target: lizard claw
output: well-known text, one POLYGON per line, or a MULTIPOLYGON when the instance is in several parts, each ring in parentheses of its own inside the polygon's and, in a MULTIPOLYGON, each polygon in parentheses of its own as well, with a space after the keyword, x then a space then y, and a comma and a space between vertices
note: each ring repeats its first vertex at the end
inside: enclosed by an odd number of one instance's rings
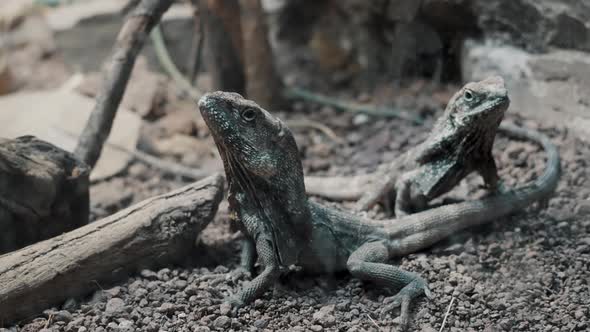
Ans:
POLYGON ((230 306, 232 315, 236 315, 239 308, 243 307, 245 305, 244 301, 240 299, 236 294, 228 296, 224 301, 224 304, 230 306))
POLYGON ((384 307, 381 314, 382 316, 398 307, 401 307, 400 317, 400 324, 403 331, 407 328, 409 320, 409 309, 411 301, 420 294, 424 293, 428 299, 432 299, 433 296, 425 280, 421 278, 417 278, 403 288, 394 296, 388 299, 388 303, 384 307))

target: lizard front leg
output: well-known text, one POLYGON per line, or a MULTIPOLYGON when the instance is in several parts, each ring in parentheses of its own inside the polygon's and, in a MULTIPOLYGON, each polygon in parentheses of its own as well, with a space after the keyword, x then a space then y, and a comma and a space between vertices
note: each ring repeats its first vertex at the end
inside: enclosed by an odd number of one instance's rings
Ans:
POLYGON ((275 255, 273 245, 271 239, 262 233, 256 240, 256 253, 261 259, 264 269, 258 276, 244 286, 239 292, 228 299, 228 302, 235 308, 241 307, 262 295, 278 278, 280 269, 277 257, 275 255))
POLYGON ((352 275, 363 280, 367 280, 382 284, 389 288, 398 289, 402 288, 394 297, 392 302, 384 308, 384 312, 390 311, 396 307, 401 306, 401 311, 400 316, 402 328, 406 328, 409 318, 409 307, 411 300, 424 293, 427 297, 431 298, 432 296, 425 280, 416 274, 401 269, 385 263, 390 257, 388 248, 382 241, 365 243, 351 254, 347 262, 347 268, 352 275))
POLYGON ((483 178, 484 182, 484 188, 494 194, 498 194, 506 191, 506 189, 498 174, 497 166, 493 157, 490 153, 479 165, 479 166, 476 170, 479 175, 483 178))
POLYGON ((399 218, 409 214, 423 210, 427 208, 428 200, 426 196, 421 192, 417 190, 413 180, 418 173, 418 169, 417 171, 408 172, 402 175, 399 179, 396 184, 395 213, 396 218, 399 218))

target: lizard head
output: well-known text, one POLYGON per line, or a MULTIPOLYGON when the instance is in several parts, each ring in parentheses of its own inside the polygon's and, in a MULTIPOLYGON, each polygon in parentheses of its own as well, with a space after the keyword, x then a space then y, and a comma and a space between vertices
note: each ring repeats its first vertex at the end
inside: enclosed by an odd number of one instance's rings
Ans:
POLYGON ((481 81, 468 83, 453 96, 449 102, 443 118, 451 122, 456 126, 464 125, 468 126, 477 124, 481 122, 488 123, 499 123, 508 107, 510 102, 508 96, 508 92, 503 79, 498 76, 493 76, 481 81))
POLYGON ((303 174, 298 150, 294 139, 288 127, 279 119, 272 115, 253 101, 246 99, 236 93, 218 91, 206 94, 199 100, 199 109, 210 130, 223 160, 229 158, 240 165, 251 176, 270 181, 274 176, 288 177, 287 171, 303 174))

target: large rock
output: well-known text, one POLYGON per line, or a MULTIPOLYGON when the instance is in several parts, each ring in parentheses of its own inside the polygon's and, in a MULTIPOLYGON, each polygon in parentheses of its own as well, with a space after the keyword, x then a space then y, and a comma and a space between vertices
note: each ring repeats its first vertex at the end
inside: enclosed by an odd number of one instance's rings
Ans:
POLYGON ((508 34, 512 41, 533 50, 543 50, 550 46, 555 46, 580 50, 590 50, 590 1, 586 0, 515 0, 511 1, 499 0, 472 0, 474 12, 476 13, 481 30, 490 35, 508 34))
POLYGON ((579 133, 582 138, 590 141, 590 58, 586 52, 566 50, 556 50, 543 54, 533 54, 513 46, 508 46, 490 41, 484 42, 469 40, 463 46, 462 64, 463 80, 468 81, 480 80, 485 77, 496 74, 502 76, 506 81, 510 91, 511 105, 509 112, 517 112, 525 115, 530 118, 537 118, 541 122, 563 125, 579 133))

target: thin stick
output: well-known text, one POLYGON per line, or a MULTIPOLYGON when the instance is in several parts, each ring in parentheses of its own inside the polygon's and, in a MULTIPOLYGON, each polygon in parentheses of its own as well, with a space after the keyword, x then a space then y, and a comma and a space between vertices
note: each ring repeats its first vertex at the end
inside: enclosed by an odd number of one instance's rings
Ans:
POLYGON ((448 318, 450 311, 455 299, 453 296, 450 302, 446 312, 440 329, 439 332, 442 332, 445 326, 447 318, 448 318))
POLYGON ((371 314, 367 314, 367 316, 369 319, 375 326, 380 332, 381 328, 377 323, 370 315, 371 314))
POLYGON ((337 143, 344 143, 344 139, 338 136, 332 129, 325 125, 321 123, 315 121, 309 120, 287 120, 286 123, 289 127, 294 128, 305 128, 307 127, 315 129, 321 132, 326 136, 332 140, 337 143))
POLYGON ((111 143, 107 143, 110 147, 129 154, 136 158, 136 159, 165 173, 175 175, 179 175, 192 180, 199 180, 211 174, 201 170, 184 166, 176 163, 170 162, 137 150, 131 150, 121 146, 111 143))
POLYGON ((194 88, 192 84, 186 79, 177 67, 172 60, 168 51, 159 25, 156 25, 152 31, 150 37, 154 46, 157 58, 160 64, 177 85, 192 98, 195 100, 199 99, 203 93, 194 88))
POLYGON ((152 28, 159 22, 162 15, 172 4, 173 0, 142 0, 127 18, 120 31, 111 54, 110 60, 105 68, 103 81, 99 92, 96 97, 96 104, 78 142, 74 152, 76 156, 93 168, 98 160, 102 151, 103 146, 109 136, 116 113, 124 93, 137 56, 141 50, 145 40, 152 28))
POLYGON ((406 120, 418 125, 423 124, 423 118, 408 114, 408 112, 384 108, 378 108, 342 101, 338 99, 316 94, 300 88, 289 88, 285 90, 285 97, 293 99, 299 99, 324 105, 331 106, 338 110, 356 113, 362 113, 374 116, 398 118, 406 120))

